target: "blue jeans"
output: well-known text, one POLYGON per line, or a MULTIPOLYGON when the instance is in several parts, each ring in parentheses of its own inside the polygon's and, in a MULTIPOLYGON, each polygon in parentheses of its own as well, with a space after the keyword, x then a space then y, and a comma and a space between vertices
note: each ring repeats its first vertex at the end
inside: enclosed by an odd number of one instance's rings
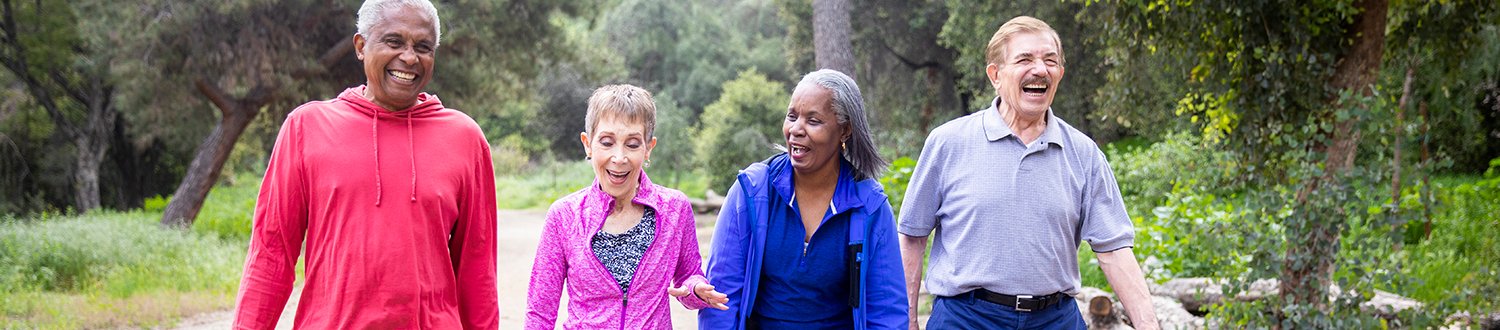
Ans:
POLYGON ((1074 299, 1068 297, 1055 305, 1042 309, 1026 312, 1018 311, 1014 308, 979 299, 972 294, 963 294, 955 297, 939 296, 935 298, 931 316, 926 325, 927 329, 939 330, 954 329, 1086 329, 1086 325, 1074 299))

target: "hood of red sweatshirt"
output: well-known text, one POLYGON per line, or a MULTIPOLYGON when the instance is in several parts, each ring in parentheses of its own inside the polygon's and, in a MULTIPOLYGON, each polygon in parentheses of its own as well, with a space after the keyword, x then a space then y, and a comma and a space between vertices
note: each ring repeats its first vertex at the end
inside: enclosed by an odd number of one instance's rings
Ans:
POLYGON ((440 111, 445 109, 440 100, 434 95, 423 93, 419 94, 415 104, 404 109, 394 110, 386 109, 363 96, 367 85, 362 85, 346 89, 338 96, 338 100, 352 105, 352 108, 371 118, 371 145, 374 153, 376 198, 375 205, 380 206, 382 201, 383 191, 380 167, 379 120, 404 120, 406 124, 406 134, 408 138, 408 154, 410 158, 411 180, 410 202, 416 202, 417 179, 417 163, 415 157, 415 138, 413 133, 413 118, 419 119, 438 116, 440 111))

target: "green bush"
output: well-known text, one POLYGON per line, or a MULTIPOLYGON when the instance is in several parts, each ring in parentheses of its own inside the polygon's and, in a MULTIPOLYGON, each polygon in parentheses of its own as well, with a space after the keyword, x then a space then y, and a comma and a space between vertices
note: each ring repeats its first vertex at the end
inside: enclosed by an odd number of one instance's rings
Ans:
POLYGON ((916 161, 909 157, 901 157, 892 161, 891 165, 889 169, 880 180, 891 203, 893 212, 899 214, 907 187, 916 164, 916 161))
POLYGON ((1434 214, 1431 234, 1419 243, 1408 248, 1410 273, 1419 280, 1403 288, 1392 288, 1397 292, 1428 303, 1451 303, 1455 309, 1477 312, 1500 310, 1500 263, 1500 240, 1494 233, 1500 226, 1500 190, 1500 158, 1491 161, 1491 168, 1482 179, 1468 178, 1440 178, 1433 184, 1440 204, 1434 214))
POLYGON ((706 108, 701 116, 699 126, 693 134, 696 162, 705 172, 710 183, 709 188, 722 192, 730 188, 739 170, 754 162, 762 160, 776 153, 772 145, 785 143, 780 131, 789 98, 787 89, 783 84, 771 81, 752 68, 740 73, 738 78, 724 83, 720 98, 706 108))

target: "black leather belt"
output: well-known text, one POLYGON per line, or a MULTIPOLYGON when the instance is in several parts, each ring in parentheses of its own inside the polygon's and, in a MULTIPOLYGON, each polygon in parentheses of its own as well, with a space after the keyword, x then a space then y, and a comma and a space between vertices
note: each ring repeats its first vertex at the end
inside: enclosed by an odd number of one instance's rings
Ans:
POLYGON ((1042 296, 1020 295, 1019 296, 996 293, 980 288, 964 294, 965 295, 972 295, 976 298, 1002 305, 1014 308, 1018 311, 1027 312, 1043 309, 1058 304, 1064 299, 1071 299, 1070 295, 1060 292, 1042 296))

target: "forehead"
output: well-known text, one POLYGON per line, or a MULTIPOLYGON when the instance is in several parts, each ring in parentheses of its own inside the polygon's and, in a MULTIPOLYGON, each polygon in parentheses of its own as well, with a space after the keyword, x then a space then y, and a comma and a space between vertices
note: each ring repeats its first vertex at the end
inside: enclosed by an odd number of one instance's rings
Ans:
POLYGON ((646 125, 644 119, 613 111, 604 111, 599 114, 598 120, 595 124, 595 131, 599 134, 619 134, 623 135, 638 134, 644 135, 646 125))
POLYGON ((816 84, 809 83, 798 85, 791 96, 791 108, 802 111, 811 111, 824 109, 831 105, 832 93, 828 89, 816 84))
POLYGON ((374 35, 379 36, 390 34, 396 34, 431 39, 435 39, 434 21, 425 10, 412 6, 398 6, 382 9, 380 20, 370 27, 374 35))
POLYGON ((1058 52, 1056 42, 1050 35, 1039 32, 1028 32, 1015 35, 1007 41, 1006 46, 1008 48, 1011 58, 1015 58, 1025 56, 1040 56, 1051 55, 1056 56, 1058 52))

